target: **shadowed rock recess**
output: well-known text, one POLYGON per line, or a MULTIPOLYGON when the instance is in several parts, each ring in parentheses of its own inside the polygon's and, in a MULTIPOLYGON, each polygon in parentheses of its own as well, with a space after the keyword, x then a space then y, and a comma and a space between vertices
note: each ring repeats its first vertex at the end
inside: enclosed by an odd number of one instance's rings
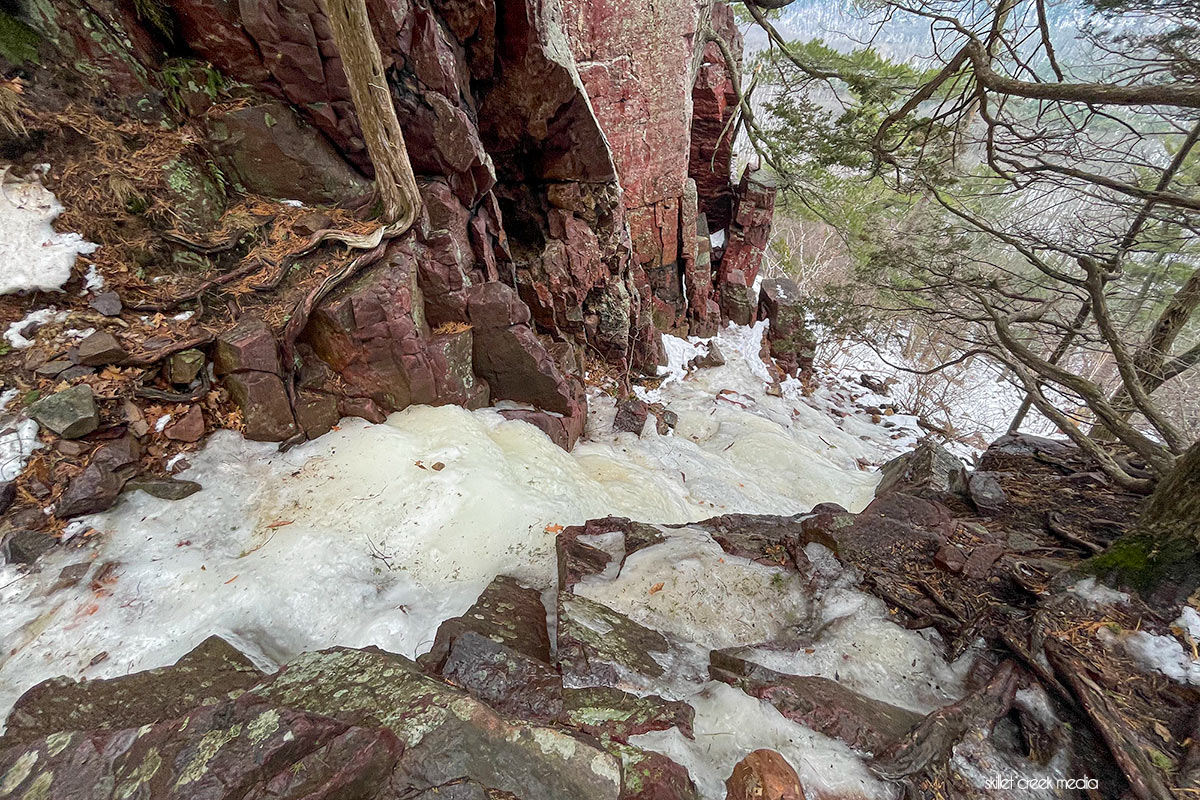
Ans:
MULTIPOLYGON (((582 432, 586 406, 581 384, 585 352, 625 369, 652 370, 665 359, 658 331, 711 334, 723 318, 741 319, 766 231, 733 237, 740 271, 717 284, 707 231, 769 225, 769 202, 756 182, 731 185, 731 143, 719 139, 733 112, 731 80, 718 48, 699 33, 715 30, 740 58, 742 43, 731 10, 723 0, 670 0, 650 6, 577 0, 367 0, 388 79, 425 206, 412 232, 390 243, 384 259, 322 302, 301 337, 296 359, 302 378, 292 405, 284 388, 295 366, 264 361, 227 370, 221 377, 244 416, 247 436, 267 441, 322 434, 347 414, 376 420, 412 404, 457 404, 473 409, 502 399, 520 406, 509 414, 528 420, 569 449, 582 432), (719 285, 729 285, 739 300, 721 301, 719 285), (506 321, 493 307, 512 305, 506 321)), ((180 225, 187 230, 210 229, 226 205, 226 191, 328 206, 360 207, 370 202, 372 170, 329 26, 318 0, 153 0, 153 16, 136 3, 49 1, 29 4, 25 17, 59 51, 64 69, 84 72, 115 97, 113 113, 153 119, 167 103, 198 120, 207 156, 185 166, 190 180, 179 182, 180 225), (215 74, 238 101, 214 104, 202 87, 215 74), (166 63, 208 64, 179 78, 178 66, 164 79, 166 63)), ((273 350, 271 330, 256 347, 273 350)))

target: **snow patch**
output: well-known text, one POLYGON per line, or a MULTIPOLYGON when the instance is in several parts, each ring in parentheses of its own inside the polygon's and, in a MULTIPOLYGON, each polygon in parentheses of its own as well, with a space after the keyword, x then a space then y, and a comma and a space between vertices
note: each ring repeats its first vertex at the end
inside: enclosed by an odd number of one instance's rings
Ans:
POLYGON ((1096 606, 1101 606, 1127 603, 1131 599, 1128 594, 1110 588, 1100 583, 1093 576, 1081 580, 1069 587, 1068 591, 1076 595, 1091 605, 1096 606))
POLYGON ((21 474, 32 452, 42 446, 37 436, 39 428, 37 421, 25 418, 9 425, 0 425, 0 483, 12 481, 21 474))
POLYGON ((1123 638, 1125 649, 1133 659, 1147 669, 1158 672, 1177 682, 1200 686, 1200 659, 1194 659, 1179 641, 1171 636, 1151 634, 1144 631, 1137 631, 1123 638))
POLYGON ((5 185, 0 181, 0 229, 6 233, 0 240, 0 295, 26 291, 57 291, 70 279, 77 254, 93 253, 98 245, 86 241, 77 233, 56 233, 51 224, 65 209, 37 178, 5 185))
POLYGON ((68 312, 58 312, 54 307, 31 311, 24 318, 10 324, 3 337, 13 349, 24 349, 33 345, 34 340, 23 335, 23 331, 33 323, 39 326, 55 322, 64 321, 68 316, 68 312))

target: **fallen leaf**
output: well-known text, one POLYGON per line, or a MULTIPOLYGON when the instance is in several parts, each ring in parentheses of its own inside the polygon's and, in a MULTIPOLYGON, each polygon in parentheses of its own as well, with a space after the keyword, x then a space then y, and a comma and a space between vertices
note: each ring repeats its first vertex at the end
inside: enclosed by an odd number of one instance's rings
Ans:
POLYGON ((664 586, 664 582, 658 582, 650 588, 649 593, 651 596, 663 590, 664 586))
POLYGON ((441 462, 436 462, 432 465, 432 469, 436 471, 440 471, 445 468, 445 464, 441 462))
POLYGON ((240 576, 236 575, 224 582, 226 586, 227 585, 235 581, 235 580, 240 576))
POLYGON ((545 527, 545 532, 552 533, 558 533, 564 530, 564 528, 562 525, 554 524, 550 524, 545 527))
POLYGON ((1153 725, 1154 730, 1165 742, 1169 744, 1174 742, 1174 738, 1166 727, 1160 722, 1155 721, 1153 725))
POLYGON ((294 520, 287 520, 285 521, 278 521, 271 523, 266 526, 267 529, 275 529, 290 525, 294 523, 294 520))

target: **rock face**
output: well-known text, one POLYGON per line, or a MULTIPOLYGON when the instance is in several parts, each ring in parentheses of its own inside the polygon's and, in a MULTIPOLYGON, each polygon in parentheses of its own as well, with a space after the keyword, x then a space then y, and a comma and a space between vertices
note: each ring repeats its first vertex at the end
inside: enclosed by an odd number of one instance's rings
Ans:
POLYGON ((792 376, 811 371, 815 356, 816 340, 809 330, 806 318, 807 310, 798 286, 791 279, 782 278, 762 281, 758 301, 758 317, 770 321, 766 337, 770 349, 770 353, 780 368, 792 376))
MULTIPOLYGON (((271 362, 267 339, 236 343, 223 336, 208 357, 242 412, 247 436, 272 440, 319 436, 346 414, 377 420, 412 403, 451 403, 473 408, 506 399, 534 407, 506 414, 528 420, 566 448, 581 435, 585 408, 580 352, 592 353, 626 368, 650 370, 665 360, 659 330, 712 334, 723 316, 745 322, 754 315, 749 291, 769 226, 770 198, 763 181, 744 179, 739 195, 730 184, 732 83, 716 37, 740 60, 742 41, 725 0, 676 0, 633 7, 613 0, 367 0, 389 83, 425 205, 411 233, 390 244, 385 258, 320 304, 298 342, 296 364, 271 362), (477 321, 472 306, 487 286, 512 289, 527 318, 500 325, 477 321), (708 216, 718 229, 730 228, 728 251, 737 263, 715 282, 708 216), (239 361, 235 350, 243 344, 260 348, 239 361), (723 280, 732 301, 717 296, 723 280), (741 269, 741 285, 728 278, 741 269)), ((60 53, 62 69, 104 73, 111 92, 130 97, 130 114, 165 124, 191 116, 209 159, 184 158, 167 170, 184 229, 201 236, 239 192, 320 205, 360 208, 369 198, 372 170, 328 22, 316 0, 163 0, 160 29, 114 0, 103 0, 83 10, 65 0, 45 0, 28 19, 60 53), (185 85, 160 73, 168 53, 212 64, 192 67, 185 85), (232 102, 217 103, 192 87, 214 76, 225 81, 232 102)), ((88 344, 87 363, 113 363, 122 353, 100 341, 88 344)))
POLYGON ((747 166, 737 189, 732 220, 727 231, 724 252, 718 271, 717 284, 722 304, 722 311, 725 317, 741 324, 753 321, 753 306, 749 312, 749 320, 741 321, 746 315, 745 307, 751 300, 741 300, 742 292, 749 292, 757 277, 769 240, 775 200, 776 186, 772 177, 764 171, 753 171, 747 166))

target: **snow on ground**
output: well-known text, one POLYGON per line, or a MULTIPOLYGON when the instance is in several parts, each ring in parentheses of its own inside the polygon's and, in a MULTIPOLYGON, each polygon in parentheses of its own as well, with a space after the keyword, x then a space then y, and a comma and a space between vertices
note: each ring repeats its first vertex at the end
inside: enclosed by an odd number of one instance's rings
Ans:
POLYGON ((70 279, 76 255, 94 252, 96 246, 74 233, 57 233, 51 224, 64 210, 52 193, 43 187, 37 178, 4 184, 5 170, 0 176, 0 229, 5 233, 0 239, 0 295, 16 292, 37 290, 44 291, 59 290, 70 279))
POLYGON ((1200 644, 1200 612, 1188 605, 1184 605, 1180 617, 1175 620, 1172 627, 1187 644, 1186 648, 1176 636, 1152 634, 1141 630, 1125 635, 1119 635, 1102 628, 1099 633, 1104 641, 1110 645, 1120 641, 1131 657, 1147 670, 1160 673, 1177 682, 1200 686, 1200 658, 1197 654, 1197 649, 1200 644))

